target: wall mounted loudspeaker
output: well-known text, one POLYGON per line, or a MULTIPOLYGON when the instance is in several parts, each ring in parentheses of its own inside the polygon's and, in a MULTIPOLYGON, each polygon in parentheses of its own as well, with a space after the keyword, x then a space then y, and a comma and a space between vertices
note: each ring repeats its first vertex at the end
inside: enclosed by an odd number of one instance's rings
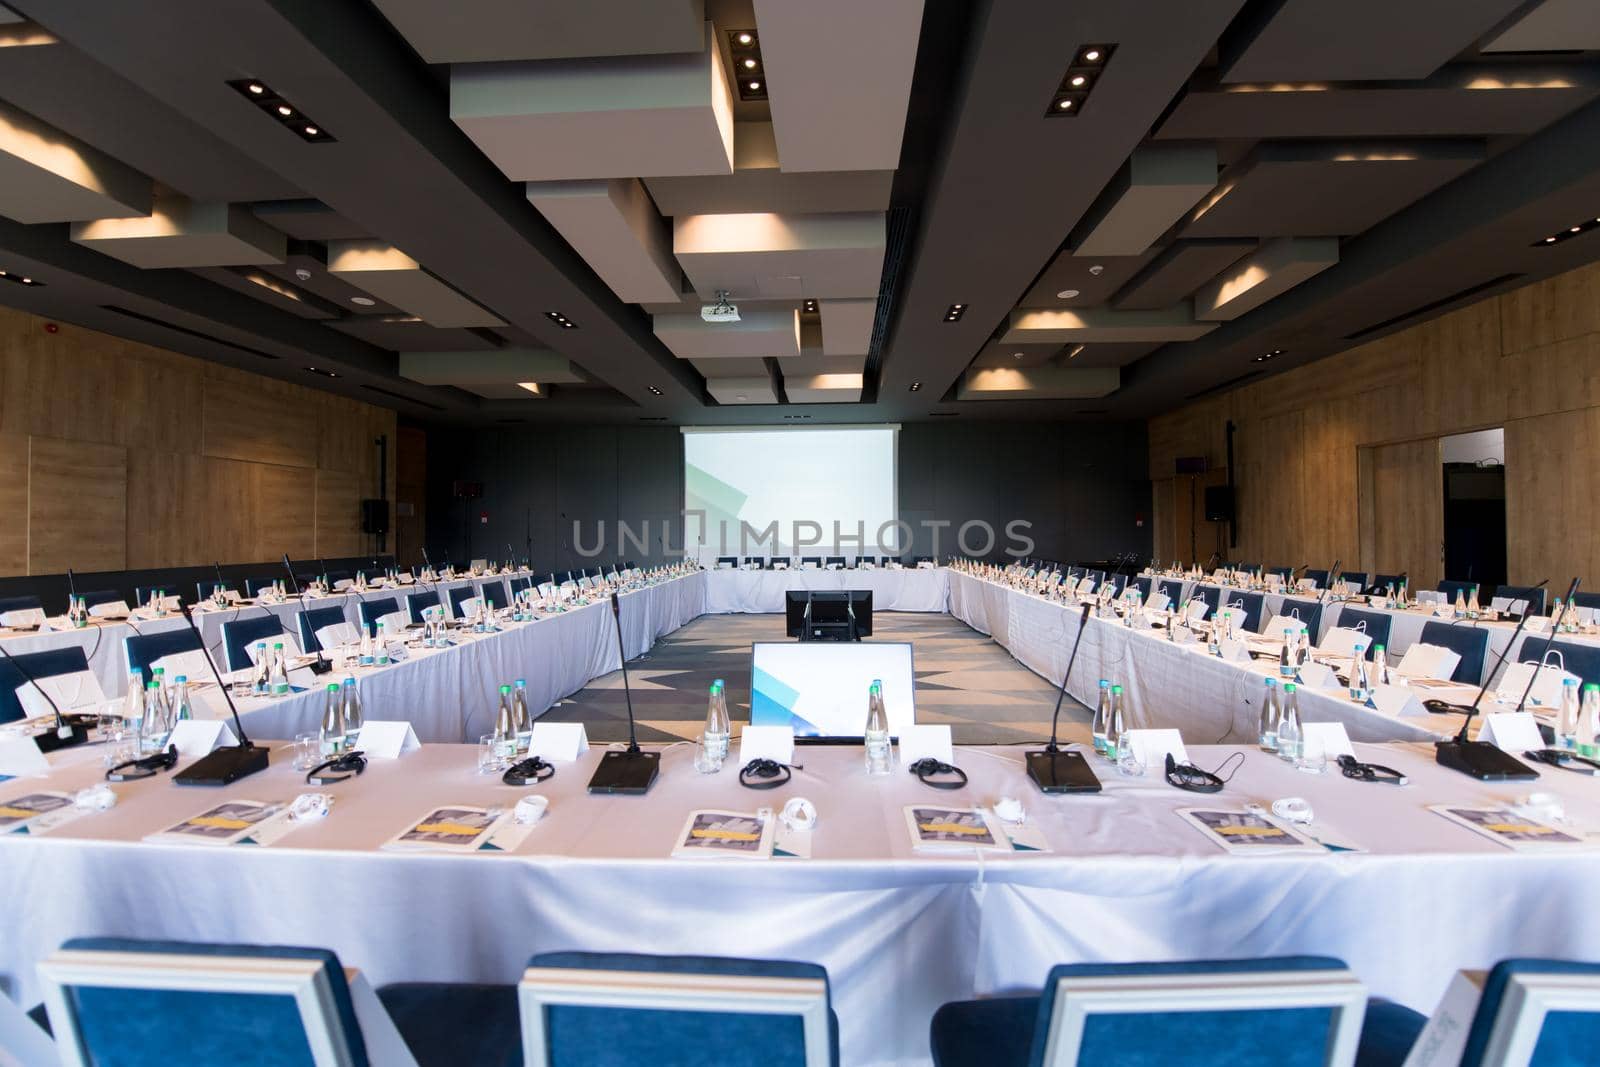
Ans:
POLYGON ((388 501, 383 499, 365 499, 361 502, 362 518, 362 532, 369 535, 384 534, 389 531, 389 518, 388 501))
POLYGON ((1233 488, 1229 486, 1212 486, 1205 489, 1204 507, 1206 522, 1232 522, 1234 517, 1234 501, 1233 488))

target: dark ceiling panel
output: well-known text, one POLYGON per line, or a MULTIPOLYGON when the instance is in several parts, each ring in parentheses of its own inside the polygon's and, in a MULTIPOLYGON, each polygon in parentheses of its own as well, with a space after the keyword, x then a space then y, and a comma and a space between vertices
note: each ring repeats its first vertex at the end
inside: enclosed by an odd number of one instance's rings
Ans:
POLYGON ((327 323, 329 327, 385 349, 396 352, 419 351, 481 351, 495 349, 496 345, 476 331, 465 329, 443 329, 434 327, 408 316, 368 316, 327 323))
POLYGON ((1203 202, 1181 233, 1185 237, 1345 236, 1359 233, 1482 162, 1485 156, 1484 144, 1474 141, 1417 141, 1400 143, 1273 142, 1259 145, 1246 159, 1223 175, 1217 193, 1203 202))
POLYGON ((316 255, 304 250, 296 251, 296 242, 290 242, 290 253, 283 264, 263 264, 259 269, 296 287, 314 294, 349 315, 393 315, 402 313, 400 309, 375 298, 328 273, 320 247, 315 247, 316 255), (356 304, 355 299, 371 300, 372 304, 356 304), (296 271, 304 271, 308 276, 302 279, 296 271))
POLYGON ((972 363, 973 368, 1030 368, 1049 365, 1066 351, 1060 344, 1038 345, 1008 344, 996 341, 984 346, 972 363))
POLYGON ((1258 246, 1254 239, 1213 238, 1177 241, 1111 301, 1118 310, 1157 310, 1177 304, 1229 266, 1258 246))
POLYGON ((1224 82, 1285 82, 1418 79, 1429 76, 1519 8, 1525 0, 1459 0, 1411 2, 1380 0, 1264 0, 1254 4, 1221 44, 1220 55, 1224 82))
POLYGON ((1130 342, 1126 343, 1095 343, 1069 347, 1063 355, 1061 366, 1077 368, 1127 367, 1163 346, 1158 342, 1130 342), (1070 354, 1074 348, 1080 348, 1075 354, 1070 354))
POLYGON ((1288 86, 1257 90, 1210 83, 1193 84, 1154 135, 1159 140, 1177 140, 1501 135, 1526 134, 1544 127, 1600 95, 1600 65, 1585 63, 1553 67, 1501 64, 1457 64, 1420 83, 1346 83, 1312 87, 1288 86))
POLYGON ((1062 249, 1020 301, 1020 306, 1035 308, 1071 308, 1100 306, 1157 256, 1159 249, 1152 249, 1139 256, 1077 256, 1067 249, 1062 249), (1060 298, 1058 292, 1078 290, 1077 297, 1060 298))
POLYGON ((325 301, 299 289, 282 279, 268 274, 258 267, 239 268, 213 267, 196 269, 193 273, 285 311, 311 320, 331 320, 339 317, 339 311, 325 301))
POLYGON ((367 229, 339 215, 326 205, 314 199, 294 199, 251 204, 251 210, 260 219, 292 238, 307 241, 320 241, 367 238, 373 236, 367 229))

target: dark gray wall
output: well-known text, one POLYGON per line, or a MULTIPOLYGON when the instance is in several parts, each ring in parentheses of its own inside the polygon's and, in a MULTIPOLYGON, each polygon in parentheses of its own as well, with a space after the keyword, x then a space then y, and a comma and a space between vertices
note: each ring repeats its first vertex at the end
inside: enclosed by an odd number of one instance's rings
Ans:
MULTIPOLYGON (((507 543, 522 557, 531 530, 533 566, 538 570, 562 570, 594 565, 573 544, 575 519, 590 549, 603 520, 609 545, 599 558, 656 562, 682 553, 683 441, 677 427, 516 427, 474 430, 428 429, 428 551, 437 559, 504 558, 507 543), (616 544, 618 520, 641 532, 648 521, 648 549, 616 544), (483 483, 483 498, 461 502, 451 492, 455 480, 483 483), (663 551, 663 534, 670 538, 671 554, 663 551)), ((914 529, 913 553, 933 554, 933 531, 921 525, 926 519, 951 523, 939 533, 939 555, 956 554, 959 526, 974 519, 991 524, 998 538, 989 556, 1007 550, 1006 524, 1014 519, 1030 522, 1035 556, 1070 561, 1105 559, 1128 550, 1148 555, 1151 543, 1150 498, 1144 424, 982 423, 905 423, 899 437, 899 514, 914 529)), ((968 545, 982 548, 983 536, 973 528, 968 545)))

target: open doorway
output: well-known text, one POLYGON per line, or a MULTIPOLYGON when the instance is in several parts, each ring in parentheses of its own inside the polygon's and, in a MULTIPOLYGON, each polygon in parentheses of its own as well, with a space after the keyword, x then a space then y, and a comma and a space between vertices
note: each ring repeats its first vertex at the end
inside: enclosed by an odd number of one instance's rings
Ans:
POLYGON ((1504 430, 1498 428, 1442 438, 1443 490, 1444 575, 1447 579, 1478 582, 1486 593, 1507 580, 1507 542, 1504 430))

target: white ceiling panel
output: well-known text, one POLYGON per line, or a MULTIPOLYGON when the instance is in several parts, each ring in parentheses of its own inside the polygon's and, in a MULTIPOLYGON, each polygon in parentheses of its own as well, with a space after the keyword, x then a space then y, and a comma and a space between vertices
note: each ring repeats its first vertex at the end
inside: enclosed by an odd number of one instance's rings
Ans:
POLYGON ((244 204, 198 203, 173 195, 157 197, 151 215, 131 218, 109 218, 71 224, 72 241, 141 268, 200 267, 283 263, 288 251, 285 236, 259 220, 244 204))
POLYGON ((425 61, 436 64, 681 52, 692 52, 700 46, 704 16, 704 0, 584 0, 580 3, 557 3, 517 0, 374 0, 375 4, 425 61))
POLYGON ((801 350, 799 312, 792 310, 741 312, 741 321, 728 323, 707 323, 698 312, 654 316, 652 325, 655 334, 677 357, 686 359, 757 358, 798 356, 801 350))
POLYGON ((378 241, 335 241, 328 244, 328 273, 418 317, 430 325, 441 328, 491 327, 506 325, 503 321, 428 272, 398 249, 378 241))
POLYGON ((628 303, 673 301, 679 296, 680 269, 672 256, 670 229, 637 178, 526 184, 528 198, 617 295, 628 303))
POLYGON ((566 358, 548 349, 507 348, 487 351, 425 351, 400 353, 399 370, 402 377, 424 384, 466 386, 515 384, 526 381, 545 383, 578 383, 586 380, 574 370, 566 358))
POLYGON ((769 376, 707 379, 707 390, 720 403, 726 405, 777 404, 778 399, 774 386, 769 376))
POLYGON ((700 297, 707 298, 724 289, 736 296, 801 300, 875 297, 879 288, 885 247, 885 217, 877 213, 788 216, 766 213, 679 216, 673 219, 675 255, 700 297))
POLYGON ((863 355, 869 350, 876 313, 876 299, 841 301, 820 301, 818 306, 821 320, 821 332, 822 350, 825 355, 863 355))
POLYGON ((859 402, 863 389, 863 375, 859 373, 835 373, 804 376, 785 375, 784 389, 787 400, 792 404, 825 403, 848 403, 859 402))

